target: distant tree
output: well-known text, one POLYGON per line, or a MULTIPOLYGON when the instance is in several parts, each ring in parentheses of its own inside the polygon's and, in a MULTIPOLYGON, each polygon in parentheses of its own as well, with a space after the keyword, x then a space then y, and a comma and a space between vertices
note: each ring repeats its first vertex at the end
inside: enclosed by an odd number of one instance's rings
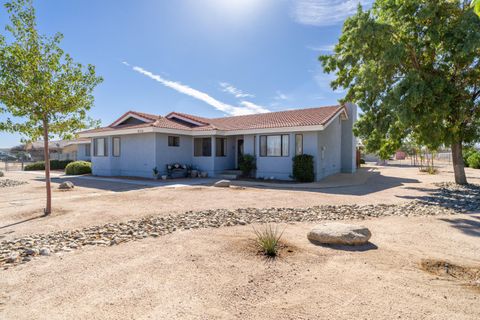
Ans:
POLYGON ((0 122, 0 131, 18 132, 33 141, 43 137, 45 154, 45 170, 47 198, 45 212, 46 216, 51 213, 51 195, 49 154, 48 141, 54 135, 67 138, 78 130, 85 128, 93 123, 85 114, 93 104, 94 100, 92 93, 96 85, 101 82, 102 78, 96 76, 94 66, 89 65, 85 68, 80 64, 73 62, 72 58, 61 49, 59 45, 63 37, 59 32, 50 38, 39 34, 37 29, 35 11, 31 0, 14 0, 4 5, 10 16, 10 24, 5 29, 10 36, 0 34, 0 112, 7 115, 6 121, 0 122))
POLYGON ((333 88, 343 87, 349 89, 344 100, 357 102, 363 113, 356 125, 355 133, 362 138, 368 152, 377 152, 384 157, 398 149, 405 138, 414 135, 417 142, 435 151, 442 145, 451 146, 455 180, 459 184, 467 184, 462 155, 462 144, 480 140, 480 20, 473 12, 468 1, 454 0, 376 0, 371 10, 365 11, 359 6, 358 12, 346 20, 342 33, 332 55, 324 55, 319 58, 326 72, 336 72, 336 78, 331 84, 333 88))

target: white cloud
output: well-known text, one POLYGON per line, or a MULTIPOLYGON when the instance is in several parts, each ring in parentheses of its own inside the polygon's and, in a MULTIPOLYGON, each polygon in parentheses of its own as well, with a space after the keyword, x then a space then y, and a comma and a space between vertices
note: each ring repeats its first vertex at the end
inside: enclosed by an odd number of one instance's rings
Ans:
POLYGON ((230 84, 226 82, 221 82, 218 84, 222 87, 222 91, 230 94, 236 97, 237 98, 250 98, 254 97, 254 95, 247 93, 246 93, 230 84))
POLYGON ((280 91, 277 91, 276 94, 277 95, 273 98, 276 100, 290 100, 291 98, 291 97, 285 94, 280 91))
POLYGON ((165 86, 175 90, 180 93, 187 95, 204 102, 212 106, 218 110, 230 115, 241 115, 270 112, 266 108, 259 106, 247 101, 240 101, 240 107, 227 104, 217 100, 209 95, 205 93, 178 82, 165 79, 160 76, 142 68, 137 66, 132 66, 126 62, 122 62, 125 66, 131 67, 135 71, 152 79, 160 83, 165 86))
POLYGON ((333 43, 332 45, 328 45, 312 46, 307 46, 307 48, 314 51, 323 52, 333 52, 334 48, 334 47, 333 43))
POLYGON ((373 0, 293 0, 292 15, 295 21, 301 24, 317 26, 325 26, 341 24, 349 16, 353 15, 356 11, 359 3, 364 7, 368 7, 372 4, 373 0))

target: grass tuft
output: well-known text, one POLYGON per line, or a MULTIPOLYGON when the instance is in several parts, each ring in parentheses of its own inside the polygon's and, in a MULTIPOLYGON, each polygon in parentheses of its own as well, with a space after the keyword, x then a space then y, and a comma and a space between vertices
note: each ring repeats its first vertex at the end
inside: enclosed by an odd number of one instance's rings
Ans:
POLYGON ((266 224, 262 230, 258 230, 253 227, 254 232, 256 236, 256 241, 257 245, 261 251, 263 253, 267 256, 272 257, 272 258, 277 256, 279 247, 279 243, 285 229, 285 228, 280 232, 278 226, 273 227, 272 225, 266 224))

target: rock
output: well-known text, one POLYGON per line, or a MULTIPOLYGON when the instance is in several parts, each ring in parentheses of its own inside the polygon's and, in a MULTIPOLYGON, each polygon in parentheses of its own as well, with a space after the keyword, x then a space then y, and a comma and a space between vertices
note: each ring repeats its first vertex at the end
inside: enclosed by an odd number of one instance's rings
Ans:
POLYGON ((65 181, 60 184, 58 188, 61 190, 70 190, 74 188, 74 184, 70 181, 65 181))
POLYGON ((39 255, 45 256, 49 256, 51 253, 49 249, 47 248, 41 248, 39 252, 41 254, 39 255))
POLYGON ((19 258, 19 254, 15 252, 13 252, 7 257, 6 262, 7 263, 13 263, 17 262, 18 258, 19 258))
POLYGON ((367 227, 341 223, 325 223, 316 226, 308 233, 307 238, 311 241, 326 244, 353 245, 361 245, 367 243, 371 236, 371 233, 367 227))
POLYGON ((214 187, 223 187, 227 188, 231 186, 230 185, 231 181, 227 180, 219 180, 221 181, 217 181, 214 185, 214 187))
POLYGON ((4 177, 4 172, 2 171, 0 171, 0 177, 4 177))

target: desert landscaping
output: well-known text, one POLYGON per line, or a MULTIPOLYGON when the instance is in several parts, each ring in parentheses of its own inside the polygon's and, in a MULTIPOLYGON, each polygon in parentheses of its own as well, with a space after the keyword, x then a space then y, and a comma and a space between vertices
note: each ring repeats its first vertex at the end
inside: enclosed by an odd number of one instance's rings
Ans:
POLYGON ((479 224, 480 194, 478 170, 466 169, 471 185, 464 187, 453 185, 450 166, 443 166, 437 175, 421 174, 417 168, 392 164, 387 166, 367 165, 354 174, 337 174, 321 182, 312 184, 236 181, 228 188, 213 188, 214 179, 195 180, 181 179, 172 184, 147 180, 92 177, 66 177, 59 172, 54 174, 53 194, 54 214, 42 218, 44 185, 41 172, 8 172, 2 179, 26 183, 3 182, 0 203, 0 267, 0 317, 20 319, 61 319, 73 314, 82 319, 155 318, 202 319, 300 319, 325 318, 350 319, 359 314, 366 319, 417 318, 430 319, 477 319, 480 312, 478 301, 480 295, 479 224), (308 241, 307 234, 315 225, 334 221, 367 227, 371 232, 370 242, 360 246, 319 245, 308 241), (273 225, 283 230, 277 258, 269 258, 261 254, 255 244, 255 232, 267 225, 273 225), (76 186, 69 191, 58 190, 59 183, 70 180, 76 186))

